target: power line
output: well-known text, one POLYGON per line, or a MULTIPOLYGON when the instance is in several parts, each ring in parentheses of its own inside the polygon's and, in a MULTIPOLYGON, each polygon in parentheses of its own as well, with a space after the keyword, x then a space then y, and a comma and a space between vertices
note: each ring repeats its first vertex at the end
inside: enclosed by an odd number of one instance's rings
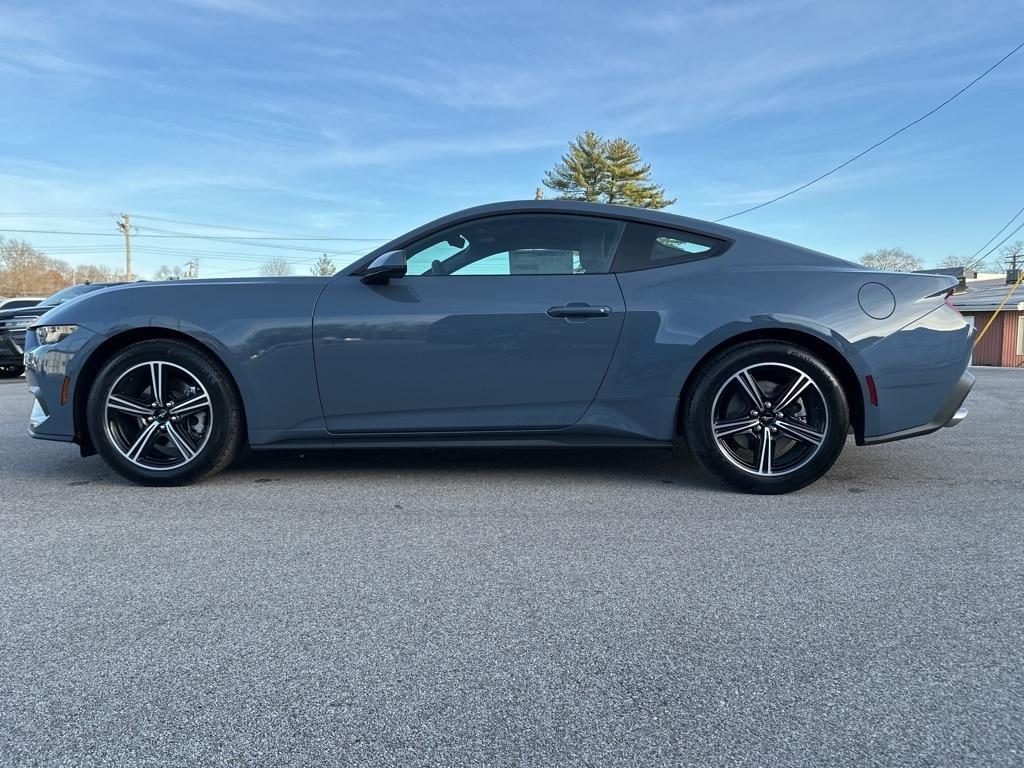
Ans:
POLYGON ((148 237, 161 238, 195 239, 253 247, 269 248, 282 250, 340 254, 342 252, 308 247, 287 245, 279 242, 272 243, 266 242, 252 242, 252 240, 272 239, 281 241, 285 238, 245 238, 224 236, 204 235, 177 232, 170 230, 157 229, 149 227, 143 229, 143 233, 155 232, 159 234, 147 234, 148 237))
POLYGON ((24 234, 40 234, 63 235, 89 236, 110 237, 116 237, 123 240, 123 235, 119 233, 107 233, 70 231, 58 230, 15 229, 0 229, 0 232, 24 234))
POLYGON ((232 241, 239 240, 309 241, 318 242, 336 241, 351 242, 384 242, 391 238, 369 237, 336 237, 290 236, 276 235, 272 236, 212 235, 193 233, 187 233, 151 227, 144 227, 146 231, 191 238, 232 241))
MULTIPOLYGON (((152 226, 139 227, 139 231, 158 232, 161 234, 150 234, 150 238, 179 238, 205 240, 222 240, 228 242, 239 240, 307 241, 311 243, 327 243, 331 242, 348 243, 386 243, 391 238, 314 238, 305 236, 294 238, 276 234, 272 237, 247 237, 242 234, 202 234, 195 232, 181 232, 170 229, 163 229, 152 226)), ((108 237, 121 238, 122 234, 111 232, 89 232, 73 231, 69 229, 12 229, 2 228, 0 231, 30 234, 76 234, 83 237, 102 238, 108 237)), ((220 227, 227 230, 232 227, 220 227)), ((143 218, 141 215, 134 218, 143 218)))
POLYGON ((1024 227, 1024 222, 1021 222, 1015 229, 1010 232, 999 242, 989 250, 979 259, 974 263, 979 264, 985 261, 985 259, 1010 239, 1010 238, 1024 227))
POLYGON ((28 217, 51 218, 63 219, 68 218, 106 218, 110 215, 106 213, 62 213, 58 214, 54 213, 32 212, 0 212, 0 216, 5 217, 28 217))
POLYGON ((971 261, 977 257, 979 253, 987 247, 1024 212, 1024 207, 1020 208, 1005 225, 998 231, 970 257, 970 266, 965 268, 973 269, 984 261, 988 254, 975 261, 971 261))
MULTIPOLYGON (((225 254, 205 254, 201 252, 189 251, 174 252, 158 251, 153 251, 143 246, 135 246, 134 251, 150 256, 169 259, 184 258, 194 258, 201 257, 214 261, 220 260, 250 263, 257 262, 262 263, 268 259, 263 256, 250 256, 225 254)), ((316 259, 309 257, 276 257, 292 263, 309 264, 315 263, 316 259)))
MULTIPOLYGON (((213 250, 209 248, 193 247, 188 244, 176 247, 144 243, 144 247, 152 250, 171 253, 175 251, 189 254, 196 253, 206 255, 236 255, 236 251, 213 250)), ((368 251, 364 249, 357 250, 333 250, 329 253, 347 256, 364 256, 368 251)), ((299 252, 323 253, 324 249, 282 246, 275 246, 279 249, 292 250, 299 252)), ((224 243, 225 246, 233 246, 235 243, 224 243)), ((251 244, 255 247, 264 247, 259 244, 251 244)))
POLYGON ((929 111, 831 169, 817 177, 795 188, 764 202, 715 220, 715 222, 721 222, 765 207, 797 193, 824 179, 852 163, 917 124, 939 111, 993 71, 1014 54, 1024 47, 1024 41, 944 101, 929 111))
POLYGON ((159 222, 216 229, 222 229, 233 230, 241 232, 249 232, 268 235, 275 233, 262 230, 229 226, 221 224, 213 224, 184 220, 172 219, 145 215, 135 214, 135 218, 147 221, 155 221, 159 222))
MULTIPOLYGON (((138 228, 136 236, 155 239, 197 239, 244 246, 316 253, 326 253, 336 255, 351 255, 344 251, 298 246, 290 246, 282 243, 252 242, 252 238, 238 238, 227 236, 204 235, 174 232, 167 230, 155 230, 151 228, 138 228), (163 234, 151 234, 151 232, 157 232, 163 234)), ((17 234, 40 234, 68 236, 111 237, 123 238, 122 234, 115 233, 87 232, 59 230, 11 229, 0 229, 0 233, 17 234)), ((331 238, 334 240, 356 242, 383 242, 384 238, 331 238)), ((254 238, 258 239, 269 239, 287 241, 287 238, 254 238)))
POLYGON ((260 266, 254 266, 252 267, 244 267, 228 270, 222 270, 210 272, 206 272, 204 276, 231 275, 241 272, 249 272, 259 270, 260 266))
MULTIPOLYGON (((368 237, 346 237, 302 235, 286 235, 270 231, 191 221, 163 218, 143 215, 133 214, 133 218, 149 221, 154 221, 215 229, 223 229, 247 232, 257 233, 261 236, 236 236, 248 239, 264 240, 343 241, 378 241, 383 242, 392 238, 368 237)), ((154 231, 165 231, 152 228, 148 228, 154 231)))

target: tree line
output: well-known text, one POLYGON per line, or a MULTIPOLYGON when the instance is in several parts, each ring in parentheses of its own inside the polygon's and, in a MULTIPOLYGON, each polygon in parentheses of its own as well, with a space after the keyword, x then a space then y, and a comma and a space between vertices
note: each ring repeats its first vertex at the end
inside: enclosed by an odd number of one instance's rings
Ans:
POLYGON ((0 296, 46 296, 70 285, 85 282, 110 282, 124 279, 124 273, 104 265, 86 264, 73 265, 65 261, 48 256, 23 240, 11 240, 0 237, 0 296))
MULTIPOLYGON (((1024 263, 1024 240, 1018 240, 1000 248, 998 255, 980 262, 966 256, 948 255, 938 262, 939 268, 970 268, 980 272, 1000 272, 1004 269, 1016 269, 1019 263, 1024 263)), ((860 263, 866 266, 885 271, 907 272, 925 269, 922 260, 899 247, 889 247, 870 252, 861 257, 860 263)))

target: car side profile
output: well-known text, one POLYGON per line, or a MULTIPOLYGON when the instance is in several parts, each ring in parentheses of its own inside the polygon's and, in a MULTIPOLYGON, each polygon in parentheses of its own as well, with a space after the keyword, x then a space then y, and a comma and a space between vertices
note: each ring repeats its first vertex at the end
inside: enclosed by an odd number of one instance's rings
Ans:
POLYGON ((228 466, 240 449, 450 446, 586 446, 669 448, 681 437, 704 468, 736 489, 759 493, 791 492, 816 480, 835 462, 851 430, 859 446, 925 434, 959 422, 974 377, 967 371, 974 329, 946 301, 956 281, 946 276, 878 272, 803 248, 732 228, 650 210, 566 201, 525 201, 486 205, 451 214, 398 237, 331 277, 196 280, 126 285, 99 291, 47 312, 27 334, 24 357, 33 404, 29 430, 33 437, 78 443, 84 456, 97 451, 114 470, 139 484, 170 485, 192 482, 228 466))

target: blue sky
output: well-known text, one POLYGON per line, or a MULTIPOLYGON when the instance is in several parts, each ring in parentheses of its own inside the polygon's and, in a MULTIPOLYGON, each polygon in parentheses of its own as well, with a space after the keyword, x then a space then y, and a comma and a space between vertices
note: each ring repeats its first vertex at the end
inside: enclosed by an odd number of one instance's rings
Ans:
MULTIPOLYGON (((1015 0, 985 2, 810 2, 799 0, 639 3, 331 2, 327 0, 191 0, 145 3, 86 1, 72 3, 2 2, 0 13, 0 228, 114 233, 112 212, 137 215, 136 272, 147 273, 198 252, 204 275, 256 274, 261 258, 284 255, 305 273, 319 243, 295 239, 279 249, 195 239, 156 238, 153 229, 243 237, 260 232, 317 237, 387 238, 448 211, 483 202, 532 197, 540 179, 574 136, 587 128, 636 141, 681 214, 713 220, 814 177, 942 101, 1024 39, 1024 5, 1015 0), (155 218, 221 225, 207 228, 155 218)), ((930 264, 949 254, 972 254, 1023 204, 1021 127, 1024 122, 1024 50, 945 109, 818 186, 729 223, 852 259, 879 247, 900 245, 930 264)), ((117 263, 122 252, 115 237, 17 235, 69 261, 117 263)), ((374 242, 325 241, 340 265, 374 242)))

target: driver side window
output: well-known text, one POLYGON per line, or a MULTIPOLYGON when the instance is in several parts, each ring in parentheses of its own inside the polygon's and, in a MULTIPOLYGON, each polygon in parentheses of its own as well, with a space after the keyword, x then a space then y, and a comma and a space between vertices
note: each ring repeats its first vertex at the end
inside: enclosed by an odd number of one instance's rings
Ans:
POLYGON ((453 237, 450 241, 444 238, 422 248, 422 250, 416 251, 418 244, 406 250, 407 256, 407 269, 409 275, 419 275, 430 274, 434 262, 443 263, 450 258, 465 251, 468 247, 468 242, 453 237))
POLYGON ((406 247, 408 274, 426 276, 537 275, 557 275, 607 273, 624 226, 621 222, 587 216, 556 214, 509 214, 470 221, 452 227, 406 247))

